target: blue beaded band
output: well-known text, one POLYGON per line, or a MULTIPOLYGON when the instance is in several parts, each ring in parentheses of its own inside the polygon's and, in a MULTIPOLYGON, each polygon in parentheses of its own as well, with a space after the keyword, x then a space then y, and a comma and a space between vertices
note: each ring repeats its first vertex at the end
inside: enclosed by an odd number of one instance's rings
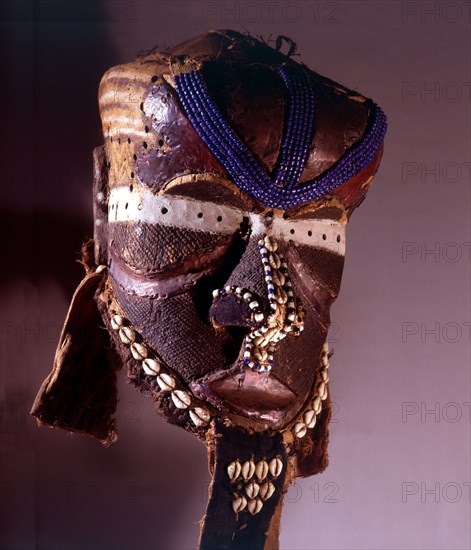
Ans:
POLYGON ((175 87, 184 110, 190 122, 200 137, 225 168, 236 185, 245 192, 270 208, 288 209, 322 197, 348 181, 364 169, 372 160, 383 142, 387 127, 386 116, 378 105, 373 103, 368 126, 362 139, 349 149, 337 163, 318 177, 303 184, 298 183, 307 158, 312 137, 314 121, 314 95, 310 81, 304 69, 285 66, 274 67, 283 79, 287 93, 287 106, 280 151, 271 175, 267 174, 235 133, 212 100, 200 72, 194 70, 175 76, 175 87))

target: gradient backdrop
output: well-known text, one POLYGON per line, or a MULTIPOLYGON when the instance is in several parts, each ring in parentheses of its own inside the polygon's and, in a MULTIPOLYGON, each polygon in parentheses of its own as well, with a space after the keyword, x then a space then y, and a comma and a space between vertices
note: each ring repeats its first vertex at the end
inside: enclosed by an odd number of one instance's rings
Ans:
POLYGON ((346 266, 341 294, 333 310, 331 380, 335 412, 331 427, 330 466, 324 474, 293 484, 285 500, 281 539, 282 549, 470 549, 470 330, 470 116, 471 66, 469 2, 331 1, 182 1, 21 1, 0 3, 2 126, 0 349, 1 550, 142 550, 195 548, 209 481, 204 446, 180 429, 169 426, 153 413, 151 402, 121 380, 118 416, 120 440, 107 450, 91 439, 37 427, 28 412, 41 382, 48 373, 70 298, 83 273, 76 261, 82 240, 92 232, 92 149, 102 143, 96 96, 100 77, 109 66, 130 61, 139 49, 165 48, 212 28, 234 28, 265 37, 287 35, 297 41, 301 60, 314 69, 375 99, 387 113, 390 123, 383 162, 369 195, 349 224, 346 266))

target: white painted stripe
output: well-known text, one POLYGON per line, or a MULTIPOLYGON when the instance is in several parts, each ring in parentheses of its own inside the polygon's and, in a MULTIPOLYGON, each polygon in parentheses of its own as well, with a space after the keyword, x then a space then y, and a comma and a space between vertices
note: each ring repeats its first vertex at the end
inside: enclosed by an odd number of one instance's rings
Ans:
POLYGON ((118 126, 119 127, 104 128, 103 132, 105 136, 109 136, 124 135, 131 137, 137 137, 141 138, 145 141, 149 139, 149 134, 144 131, 140 131, 133 128, 128 127, 124 127, 118 126))
POLYGON ((135 189, 131 192, 128 186, 113 188, 110 193, 109 204, 109 222, 115 222, 138 221, 145 222, 222 234, 234 233, 239 228, 245 213, 235 208, 210 202, 197 201, 187 197, 164 195, 154 195, 150 190, 143 188, 135 189))
POLYGON ((139 129, 143 129, 145 125, 144 125, 143 121, 139 118, 133 118, 129 116, 112 115, 112 114, 103 113, 102 119, 104 123, 116 123, 124 125, 128 127, 133 126, 139 129))
POLYGON ((129 70, 123 69, 123 66, 118 66, 115 68, 110 68, 106 74, 106 80, 102 82, 107 85, 111 81, 115 79, 127 79, 131 82, 144 83, 148 80, 149 84, 151 83, 151 78, 154 74, 152 66, 146 67, 141 64, 140 63, 139 67, 129 70))
POLYGON ((135 103, 140 103, 139 95, 137 91, 131 91, 128 89, 120 87, 116 87, 107 91, 99 96, 99 101, 102 106, 110 105, 116 103, 121 103, 121 108, 125 108, 129 105, 135 103))
POLYGON ((275 238, 287 241, 291 240, 298 244, 302 244, 324 249, 343 256, 345 253, 345 233, 346 223, 339 222, 335 220, 326 219, 293 220, 278 218, 273 220, 272 233, 275 238))
POLYGON ((110 193, 109 204, 109 222, 121 222, 138 221, 221 234, 231 234, 238 230, 245 216, 249 216, 253 235, 260 237, 266 235, 272 236, 279 240, 288 241, 326 250, 339 255, 345 255, 345 231, 346 223, 328 219, 294 220, 276 218, 272 221, 260 214, 248 213, 236 208, 207 201, 198 201, 188 197, 168 195, 156 195, 146 188, 134 188, 132 193, 128 186, 113 188, 110 193))

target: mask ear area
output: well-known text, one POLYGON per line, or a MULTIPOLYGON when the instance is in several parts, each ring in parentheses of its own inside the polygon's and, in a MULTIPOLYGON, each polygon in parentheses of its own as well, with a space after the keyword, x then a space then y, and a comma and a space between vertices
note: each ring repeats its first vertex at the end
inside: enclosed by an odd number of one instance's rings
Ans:
POLYGON ((42 385, 34 402, 31 414, 36 418, 39 425, 47 425, 94 436, 107 445, 116 441, 117 437, 114 415, 117 403, 116 370, 121 367, 112 351, 108 333, 105 329, 94 298, 95 293, 106 281, 108 272, 104 269, 99 272, 88 273, 79 285, 73 296, 55 355, 53 369, 42 385))

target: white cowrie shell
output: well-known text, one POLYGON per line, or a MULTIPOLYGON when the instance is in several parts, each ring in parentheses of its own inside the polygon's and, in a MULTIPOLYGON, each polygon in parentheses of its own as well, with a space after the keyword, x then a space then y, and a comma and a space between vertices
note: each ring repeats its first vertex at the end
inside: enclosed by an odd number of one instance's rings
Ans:
POLYGON ((119 337, 120 339, 123 343, 128 345, 135 341, 135 334, 134 330, 129 327, 125 326, 121 326, 119 330, 119 337))
POLYGON ((327 355, 326 354, 322 356, 322 362, 323 366, 328 367, 329 365, 329 360, 327 355))
POLYGON ((166 373, 161 373, 157 378, 157 382, 159 386, 162 391, 170 391, 174 389, 175 385, 175 379, 170 375, 166 373))
POLYGON ((253 310, 253 309, 257 309, 259 306, 258 302, 255 300, 249 303, 249 308, 253 310))
POLYGON ((243 511, 247 505, 247 501, 245 497, 241 496, 243 497, 238 497, 234 499, 232 504, 234 512, 237 513, 243 511))
POLYGON ((245 488, 246 495, 250 498, 248 499, 254 499, 259 493, 260 488, 258 484, 253 481, 252 480, 245 488))
POLYGON ((322 395, 320 395, 320 397, 322 401, 326 399, 328 395, 328 392, 327 385, 324 384, 324 390, 322 395))
POLYGON ((245 461, 242 466, 242 476, 246 481, 250 479, 253 475, 255 471, 255 466, 254 462, 252 460, 248 461, 245 461))
POLYGON ((257 514, 262 509, 263 505, 262 501, 259 499, 253 499, 248 502, 248 511, 253 515, 257 514))
POLYGON ((266 478, 267 475, 269 470, 268 465, 268 464, 265 460, 261 460, 256 464, 255 471, 256 477, 257 477, 259 481, 261 481, 266 478))
POLYGON ((266 482, 260 486, 260 490, 259 494, 260 496, 264 501, 269 499, 273 494, 275 492, 275 488, 273 484, 270 482, 266 482))
POLYGON ((254 320, 258 323, 264 320, 264 314, 262 313, 256 313, 254 316, 254 320))
POLYGON ((208 411, 201 407, 196 407, 190 410, 190 417, 192 421, 196 426, 200 427, 204 426, 208 423, 210 419, 210 415, 208 411))
POLYGON ((214 289, 216 290, 213 290, 212 294, 213 298, 218 298, 220 294, 220 293, 219 289, 214 289))
POLYGON ((271 253, 270 255, 269 253, 269 262, 271 267, 277 270, 281 267, 281 261, 279 256, 275 253, 271 253))
POLYGON ((317 386, 317 392, 318 396, 322 398, 322 396, 325 390, 325 384, 324 382, 320 382, 317 386))
POLYGON ((326 341, 323 345, 322 350, 324 354, 328 354, 329 350, 329 346, 327 342, 326 341))
POLYGON ((176 407, 180 409, 184 409, 188 408, 191 403, 191 398, 189 394, 185 391, 181 390, 174 390, 171 395, 172 400, 176 407))
POLYGON ((253 354, 256 359, 260 361, 264 361, 266 360, 268 356, 268 352, 267 351, 263 349, 255 348, 253 354))
POLYGON ((274 270, 273 274, 273 278, 274 282, 280 286, 282 286, 284 285, 286 280, 284 275, 281 271, 277 270, 274 270), (276 281, 275 279, 276 277, 276 281))
POLYGON ((147 357, 148 351, 145 345, 141 344, 142 343, 133 342, 130 347, 132 355, 133 355, 134 359, 141 361, 145 359, 147 357))
POLYGON ((158 374, 160 370, 160 366, 158 362, 154 359, 150 358, 147 358, 143 361, 142 366, 144 371, 147 375, 154 376, 158 374))
POLYGON ((283 304, 287 303, 288 299, 287 293, 286 292, 283 288, 279 288, 277 294, 277 300, 279 304, 283 304))
POLYGON ((307 431, 307 429, 306 425, 302 422, 299 422, 294 425, 294 433, 296 437, 301 438, 305 436, 307 431))
POLYGON ((321 370, 321 376, 324 383, 327 383, 329 380, 329 375, 327 370, 326 369, 322 369, 324 370, 321 370))
POLYGON ((275 252, 278 248, 278 244, 276 240, 275 239, 271 239, 268 237, 267 236, 264 240, 264 244, 268 251, 275 252))
POLYGON ((316 414, 318 414, 321 410, 322 406, 321 402, 321 398, 318 396, 317 396, 313 399, 312 404, 312 406, 316 414))
POLYGON ((123 324, 124 319, 120 315, 114 314, 116 315, 112 315, 111 320, 111 325, 114 330, 118 330, 123 324))
POLYGON ((306 426, 306 427, 310 429, 314 427, 316 423, 316 414, 314 410, 306 410, 303 416, 303 420, 306 426))
POLYGON ((271 474, 275 478, 279 476, 283 468, 283 464, 281 460, 278 458, 274 458, 270 461, 269 465, 269 469, 271 474))
POLYGON ((227 473, 229 478, 231 482, 235 481, 239 476, 241 471, 241 465, 239 461, 233 461, 228 465, 227 469, 227 473))

